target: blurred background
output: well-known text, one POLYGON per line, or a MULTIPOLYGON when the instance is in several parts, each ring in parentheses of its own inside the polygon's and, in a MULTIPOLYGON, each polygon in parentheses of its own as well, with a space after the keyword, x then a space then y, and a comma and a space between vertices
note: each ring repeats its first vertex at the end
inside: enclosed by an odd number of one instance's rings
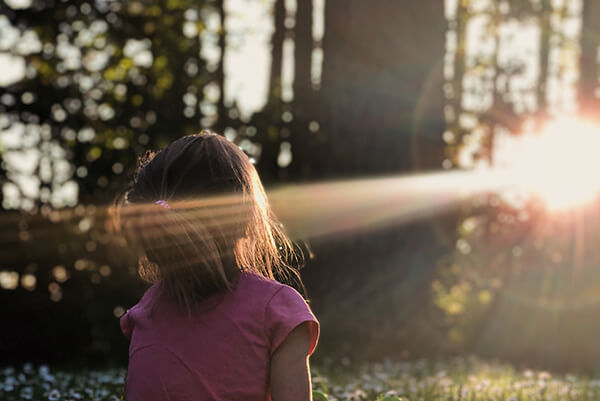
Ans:
POLYGON ((118 318, 137 301, 147 286, 136 277, 136 263, 110 231, 106 208, 130 181, 139 154, 206 127, 223 134, 249 155, 277 202, 273 205, 307 256, 301 272, 313 310, 323 325, 317 359, 350 360, 427 357, 474 354, 547 369, 597 372, 600 364, 600 216, 598 197, 600 165, 599 87, 600 3, 595 0, 154 0, 3 0, 0 4, 0 153, 1 159, 0 364, 43 362, 62 365, 123 366, 127 360, 127 340, 120 334, 118 318))

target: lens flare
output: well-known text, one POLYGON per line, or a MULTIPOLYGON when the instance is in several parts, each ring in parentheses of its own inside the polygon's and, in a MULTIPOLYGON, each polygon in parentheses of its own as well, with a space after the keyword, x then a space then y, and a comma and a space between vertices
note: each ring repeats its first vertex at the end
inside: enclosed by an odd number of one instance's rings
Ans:
POLYGON ((550 211, 559 211, 569 209, 587 204, 596 198, 600 189, 600 157, 596 154, 600 148, 600 127, 589 122, 572 118, 563 118, 551 122, 537 134, 527 134, 515 137, 504 138, 498 143, 494 153, 495 163, 507 183, 511 182, 520 193, 539 197, 550 211))

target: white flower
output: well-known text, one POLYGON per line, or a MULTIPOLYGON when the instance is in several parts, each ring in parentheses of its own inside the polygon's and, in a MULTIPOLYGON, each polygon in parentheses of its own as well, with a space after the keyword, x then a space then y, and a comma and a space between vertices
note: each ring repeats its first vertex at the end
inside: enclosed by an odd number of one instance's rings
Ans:
POLYGON ((6 367, 3 372, 5 376, 10 376, 14 374, 15 373, 15 369, 12 367, 6 367))
POLYGON ((34 372, 34 368, 32 363, 25 363, 23 367, 23 372, 25 372, 27 374, 33 374, 34 372))
POLYGON ((51 401, 55 401, 59 399, 60 397, 60 393, 57 389, 52 389, 48 395, 48 399, 51 401))
POLYGON ((46 365, 41 365, 38 370, 38 373, 43 376, 49 374, 50 371, 48 366, 46 365))
POLYGON ((31 387, 23 387, 20 392, 20 397, 27 400, 32 399, 33 395, 33 388, 31 387))

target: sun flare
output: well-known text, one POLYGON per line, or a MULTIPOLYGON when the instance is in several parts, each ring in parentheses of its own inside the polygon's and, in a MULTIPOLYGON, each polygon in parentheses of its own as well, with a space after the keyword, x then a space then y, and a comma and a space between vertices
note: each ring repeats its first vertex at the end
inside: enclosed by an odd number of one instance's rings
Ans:
POLYGON ((595 199, 600 189, 600 127, 584 120, 567 118, 549 122, 539 133, 519 136, 499 146, 497 154, 499 163, 506 174, 507 182, 515 186, 520 193, 539 197, 550 211, 564 210, 587 204, 595 199))

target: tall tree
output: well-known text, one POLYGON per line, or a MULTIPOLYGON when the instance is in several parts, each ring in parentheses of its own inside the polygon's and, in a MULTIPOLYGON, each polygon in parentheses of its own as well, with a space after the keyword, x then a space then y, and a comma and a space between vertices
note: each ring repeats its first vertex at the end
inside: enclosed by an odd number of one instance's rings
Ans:
POLYGON ((264 180, 268 182, 278 179, 280 170, 277 161, 281 143, 282 87, 283 44, 286 36, 285 20, 286 12, 284 0, 275 0, 273 7, 273 13, 274 31, 271 40, 271 63, 270 67, 268 100, 263 110, 253 115, 251 123, 257 128, 256 140, 261 144, 261 154, 256 166, 264 180))
POLYGON ((313 139, 309 130, 309 124, 314 118, 314 92, 311 79, 313 40, 312 32, 313 24, 313 1, 306 0, 297 2, 296 19, 294 30, 294 77, 293 90, 294 94, 293 109, 294 119, 291 125, 290 143, 293 158, 289 170, 292 179, 306 178, 310 176, 311 166, 311 151, 313 139))
POLYGON ((271 63, 269 85, 270 91, 269 96, 281 99, 281 85, 283 56, 283 44, 285 37, 285 24, 286 12, 284 0, 276 0, 273 6, 273 12, 274 32, 271 41, 271 63))
POLYGON ((413 165, 412 145, 414 136, 427 135, 440 137, 444 126, 443 110, 442 73, 446 26, 443 3, 438 1, 408 2, 381 0, 366 2, 358 0, 328 0, 326 4, 326 30, 324 41, 323 85, 318 97, 321 124, 327 141, 322 147, 319 170, 312 170, 319 175, 343 175, 384 173, 410 170, 413 165))
POLYGON ((552 31, 551 18, 553 9, 550 0, 542 0, 541 4, 540 29, 541 34, 540 39, 539 68, 537 91, 538 113, 541 118, 547 113, 547 91, 549 71, 550 50, 552 31))
MULTIPOLYGON (((351 0, 327 0, 325 6, 324 63, 320 90, 311 93, 312 106, 321 129, 312 136, 315 145, 312 149, 311 178, 322 179, 347 176, 406 173, 414 167, 414 137, 427 137, 440 144, 444 127, 443 64, 446 30, 443 5, 441 1, 351 0)), ((379 327, 376 333, 344 319, 333 319, 329 330, 343 332, 354 331, 363 343, 382 344, 383 337, 396 349, 418 343, 417 337, 424 338, 426 329, 415 336, 406 327, 410 320, 412 329, 424 322, 425 310, 429 306, 430 277, 441 247, 427 224, 407 228, 398 227, 365 235, 356 234, 343 243, 315 243, 314 258, 329 269, 326 278, 320 271, 307 269, 304 275, 309 288, 329 288, 315 297, 315 307, 321 302, 340 317, 340 311, 351 311, 370 327, 379 327), (410 239, 429 242, 429 252, 418 261, 411 259, 407 252, 412 246, 410 239), (399 281, 403 283, 402 291, 398 289, 399 281), (387 314, 381 310, 394 311, 387 314)))
POLYGON ((218 46, 220 49, 220 55, 217 68, 215 72, 215 77, 219 90, 219 99, 217 105, 217 111, 218 119, 216 128, 218 132, 223 132, 229 121, 227 108, 225 104, 225 62, 226 40, 226 13, 223 0, 216 0, 215 5, 218 11, 220 26, 218 33, 218 46))
POLYGON ((600 44, 600 2, 593 0, 584 0, 582 16, 581 51, 580 66, 579 97, 580 108, 583 114, 595 119, 600 119, 600 100, 597 93, 599 87, 598 83, 600 77, 598 60, 600 44))

